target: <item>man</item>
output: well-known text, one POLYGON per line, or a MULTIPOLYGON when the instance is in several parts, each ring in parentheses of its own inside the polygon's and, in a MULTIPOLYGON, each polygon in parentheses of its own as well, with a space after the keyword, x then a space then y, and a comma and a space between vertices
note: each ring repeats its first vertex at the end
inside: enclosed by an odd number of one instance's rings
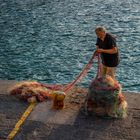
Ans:
POLYGON ((114 38, 111 34, 107 33, 105 28, 101 26, 97 27, 96 26, 95 32, 97 36, 96 48, 98 49, 95 51, 101 54, 102 65, 101 72, 101 76, 110 75, 114 80, 115 78, 115 74, 116 68, 118 65, 119 64, 118 49, 116 45, 116 41, 115 36, 114 38))

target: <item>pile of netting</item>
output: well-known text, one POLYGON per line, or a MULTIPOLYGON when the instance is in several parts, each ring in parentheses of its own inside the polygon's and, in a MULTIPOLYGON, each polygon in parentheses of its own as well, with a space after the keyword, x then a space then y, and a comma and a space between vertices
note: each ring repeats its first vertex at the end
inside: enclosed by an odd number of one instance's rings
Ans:
POLYGON ((23 82, 19 82, 13 86, 10 90, 10 92, 11 94, 16 96, 16 97, 25 101, 27 101, 31 103, 32 102, 41 102, 47 99, 52 99, 56 101, 56 100, 59 101, 59 105, 60 103, 63 107, 63 101, 65 97, 65 93, 61 91, 59 91, 62 86, 58 85, 60 86, 55 86, 55 89, 54 87, 50 85, 46 85, 39 83, 35 81, 21 81, 23 82))
POLYGON ((96 80, 93 80, 89 88, 88 95, 88 97, 86 105, 87 113, 91 113, 96 115, 99 116, 107 117, 120 118, 125 118, 127 115, 127 102, 126 102, 124 97, 122 94, 121 90, 121 86, 117 81, 113 79, 110 76, 106 75, 108 76, 97 78, 94 79, 96 80))
POLYGON ((94 57, 95 59, 95 54, 93 54, 93 55, 89 61, 85 66, 83 69, 76 78, 76 79, 70 82, 69 84, 65 85, 52 85, 42 84, 35 81, 25 81, 17 83, 10 91, 11 94, 16 96, 21 99, 25 100, 29 102, 37 102, 35 101, 41 102, 48 98, 49 98, 53 99, 54 103, 54 106, 58 106, 64 103, 65 93, 66 93, 72 89, 79 81, 81 81, 84 76, 86 76, 87 73, 89 69, 90 69, 93 62, 94 57))
MULTIPOLYGON (((97 75, 95 79, 91 84, 89 88, 88 97, 86 104, 86 108, 87 112, 94 113, 98 116, 107 116, 117 118, 125 118, 127 114, 126 115, 127 106, 127 102, 126 102, 124 97, 121 92, 121 87, 119 83, 115 80, 114 80, 109 76, 107 76, 99 78, 100 68, 99 53, 98 56, 98 71, 97 75)), ((25 100, 29 102, 41 102, 49 98, 53 99, 53 106, 56 108, 63 108, 64 104, 64 100, 66 93, 72 89, 75 85, 85 77, 93 62, 93 59, 97 57, 95 52, 89 61, 88 64, 86 64, 84 68, 76 78, 75 80, 64 86, 62 85, 44 85, 35 81, 30 81, 20 82, 15 85, 10 91, 10 93, 16 96, 21 99, 25 100)))

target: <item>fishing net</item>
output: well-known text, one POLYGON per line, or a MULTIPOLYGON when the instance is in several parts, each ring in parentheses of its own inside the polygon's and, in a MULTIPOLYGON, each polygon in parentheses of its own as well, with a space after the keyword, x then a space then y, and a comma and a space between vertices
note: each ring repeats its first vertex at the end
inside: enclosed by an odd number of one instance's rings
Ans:
POLYGON ((35 81, 22 81, 24 82, 19 82, 13 86, 10 90, 10 92, 11 94, 16 96, 16 97, 25 101, 32 102, 41 102, 46 100, 47 99, 53 99, 54 101, 54 102, 53 106, 58 108, 63 108, 64 104, 65 93, 61 91, 58 91, 63 87, 65 87, 61 85, 57 85, 53 86, 49 85, 50 86, 42 84, 35 81))
POLYGON ((95 80, 93 80, 89 87, 87 103, 87 112, 89 113, 93 113, 98 116, 104 116, 118 118, 125 118, 126 116, 127 102, 126 102, 124 97, 122 94, 121 85, 115 80, 110 77, 112 76, 107 75, 107 76, 95 78, 95 80))
POLYGON ((125 101, 124 97, 121 92, 121 87, 117 80, 113 80, 110 76, 100 77, 99 79, 100 67, 100 62, 99 55, 96 55, 96 53, 94 53, 88 63, 76 78, 75 80, 74 80, 68 84, 64 85, 52 85, 42 84, 35 81, 26 81, 17 83, 10 91, 10 93, 17 96, 18 98, 26 100, 29 102, 37 102, 35 101, 41 102, 45 100, 46 98, 50 98, 54 100, 53 104, 54 108, 59 109, 63 108, 64 104, 65 94, 69 91, 79 82, 86 76, 88 71, 91 67, 93 60, 96 56, 98 56, 98 70, 96 78, 92 82, 89 88, 88 97, 86 104, 86 108, 87 112, 91 112, 94 113, 99 116, 109 116, 119 118, 124 118, 126 115, 127 102, 125 101))
POLYGON ((10 89, 10 93, 13 95, 14 95, 19 98, 29 102, 41 102, 48 98, 54 99, 52 100, 54 101, 53 104, 54 108, 58 109, 63 108, 64 104, 65 93, 67 93, 79 82, 86 76, 89 69, 90 69, 93 62, 94 57, 95 59, 95 54, 93 54, 93 55, 89 61, 85 66, 83 69, 75 79, 68 84, 62 85, 56 85, 45 84, 39 83, 35 81, 28 81, 18 82, 15 86, 10 89))

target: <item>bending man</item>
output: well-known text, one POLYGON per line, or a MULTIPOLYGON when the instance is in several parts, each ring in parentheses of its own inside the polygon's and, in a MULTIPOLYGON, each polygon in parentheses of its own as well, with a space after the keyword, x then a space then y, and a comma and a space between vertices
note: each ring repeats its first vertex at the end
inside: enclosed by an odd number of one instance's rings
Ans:
POLYGON ((118 66, 119 62, 118 49, 116 45, 116 41, 115 37, 108 33, 107 33, 105 28, 101 26, 97 27, 96 26, 95 32, 97 36, 97 40, 96 44, 97 52, 101 54, 102 65, 101 72, 101 76, 109 75, 114 79, 115 79, 115 75, 116 67, 118 66))

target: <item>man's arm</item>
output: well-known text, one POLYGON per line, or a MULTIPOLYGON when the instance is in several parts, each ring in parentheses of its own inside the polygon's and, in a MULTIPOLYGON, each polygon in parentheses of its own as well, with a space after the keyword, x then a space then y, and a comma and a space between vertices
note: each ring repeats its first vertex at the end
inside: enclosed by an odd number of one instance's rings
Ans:
POLYGON ((112 54, 117 53, 118 49, 118 48, 113 46, 113 48, 111 49, 105 50, 107 49, 101 49, 97 48, 97 52, 100 53, 105 53, 112 54))

